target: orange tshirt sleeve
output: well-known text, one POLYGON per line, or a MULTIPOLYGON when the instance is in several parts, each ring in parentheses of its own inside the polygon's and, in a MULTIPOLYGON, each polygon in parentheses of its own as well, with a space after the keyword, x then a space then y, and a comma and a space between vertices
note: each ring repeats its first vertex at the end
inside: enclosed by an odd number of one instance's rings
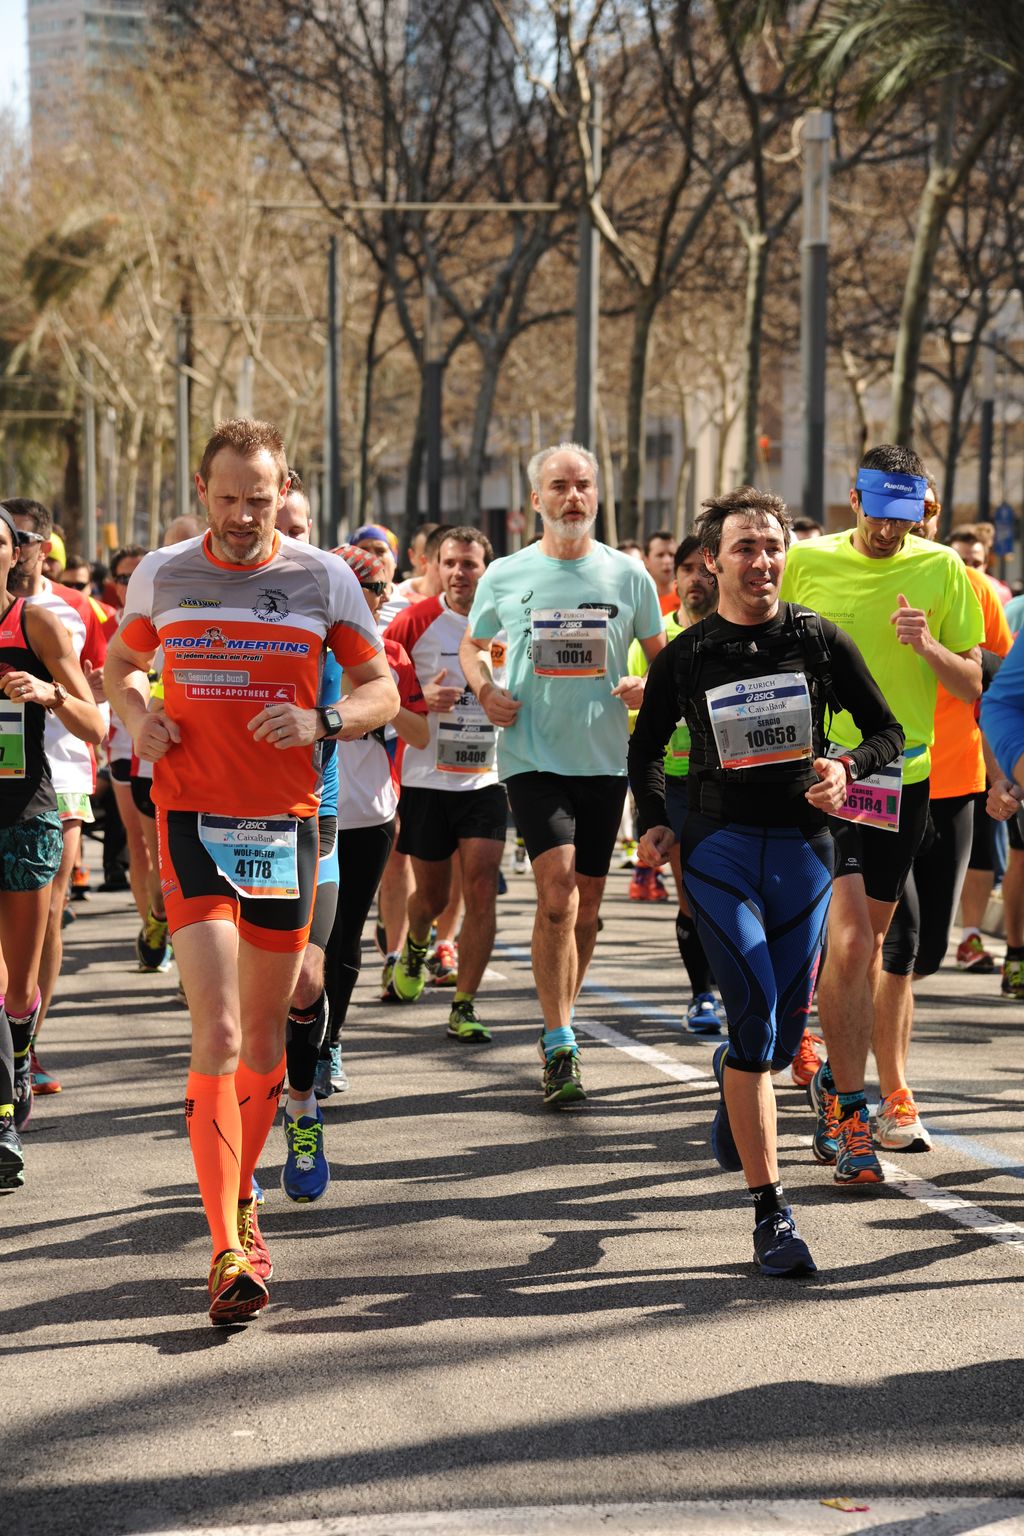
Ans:
POLYGON ((332 626, 327 635, 327 642, 339 663, 344 667, 351 667, 368 661, 384 649, 379 641, 375 643, 364 634, 347 624, 340 622, 332 626))
POLYGON ((132 615, 120 628, 119 635, 130 649, 141 655, 147 655, 156 650, 160 643, 160 636, 149 619, 143 615, 132 615))

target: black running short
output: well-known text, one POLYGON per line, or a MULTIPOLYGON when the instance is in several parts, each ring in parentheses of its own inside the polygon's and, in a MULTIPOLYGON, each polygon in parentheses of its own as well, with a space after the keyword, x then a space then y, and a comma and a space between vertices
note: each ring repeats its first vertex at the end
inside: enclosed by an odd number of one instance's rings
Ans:
POLYGON ((506 786, 513 815, 531 861, 553 847, 572 845, 576 848, 575 872, 588 877, 602 879, 607 875, 618 833, 627 787, 626 775, 564 776, 546 772, 525 772, 509 777, 506 786))
POLYGON ((473 790, 452 791, 412 786, 401 789, 397 851, 426 862, 439 862, 451 857, 461 841, 474 838, 504 842, 507 828, 508 804, 504 786, 496 784, 473 790))
POLYGON ((1006 823, 1010 849, 1020 852, 1024 852, 1024 814, 1024 809, 1011 816, 1006 823))
POLYGON ((130 785, 133 803, 140 814, 150 819, 156 819, 156 808, 152 799, 153 778, 134 775, 130 775, 130 785))
POLYGON ((226 880, 200 840, 197 812, 157 810, 157 826, 160 878, 171 935, 194 922, 220 920, 235 922, 241 936, 253 945, 272 952, 293 953, 306 948, 316 883, 319 846, 318 818, 314 816, 297 822, 297 898, 267 898, 240 896, 226 880))
POLYGON ((893 832, 830 818, 829 825, 835 844, 835 880, 855 874, 863 877, 867 896, 881 902, 894 903, 899 901, 915 857, 921 846, 928 825, 930 780, 926 779, 903 788, 898 832, 893 832))

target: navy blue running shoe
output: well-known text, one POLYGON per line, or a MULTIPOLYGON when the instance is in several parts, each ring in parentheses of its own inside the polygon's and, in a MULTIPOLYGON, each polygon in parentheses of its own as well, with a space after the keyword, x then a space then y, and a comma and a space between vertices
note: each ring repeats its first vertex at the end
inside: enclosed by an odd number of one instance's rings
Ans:
POLYGON ((800 1236, 793 1218, 791 1208, 787 1206, 765 1218, 754 1227, 754 1259, 763 1274, 774 1277, 797 1277, 817 1273, 817 1268, 806 1244, 800 1236))
POLYGON ((299 1203, 316 1201, 324 1194, 330 1182, 330 1169, 323 1145, 323 1117, 318 1107, 316 1118, 304 1116, 292 1121, 285 1110, 283 1116, 287 1147, 287 1155, 281 1178, 282 1189, 290 1199, 299 1203))
POLYGON ((715 1050, 713 1058, 713 1071, 720 1090, 720 1103, 711 1126, 710 1141, 713 1154, 722 1170, 728 1172, 742 1171, 742 1164, 732 1134, 725 1101, 723 1081, 724 1061, 729 1049, 729 1042, 724 1042, 715 1050))

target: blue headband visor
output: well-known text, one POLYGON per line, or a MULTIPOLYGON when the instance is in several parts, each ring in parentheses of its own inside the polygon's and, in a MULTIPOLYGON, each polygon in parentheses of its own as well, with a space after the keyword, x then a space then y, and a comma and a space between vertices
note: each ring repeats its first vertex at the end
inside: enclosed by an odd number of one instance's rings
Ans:
POLYGON ((860 495, 863 510, 866 516, 879 519, 897 519, 912 522, 920 521, 924 515, 924 499, 928 484, 923 477, 873 469, 862 468, 858 470, 855 486, 860 495))

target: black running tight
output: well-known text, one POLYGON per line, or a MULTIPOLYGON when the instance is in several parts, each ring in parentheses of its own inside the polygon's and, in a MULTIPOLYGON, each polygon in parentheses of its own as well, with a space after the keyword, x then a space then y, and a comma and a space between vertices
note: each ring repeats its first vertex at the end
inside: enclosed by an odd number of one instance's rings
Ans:
POLYGON ((337 914, 326 952, 325 985, 329 1003, 329 1035, 332 1045, 338 1042, 360 969, 362 932, 394 841, 395 824, 394 819, 382 825, 338 830, 339 882, 337 914))

